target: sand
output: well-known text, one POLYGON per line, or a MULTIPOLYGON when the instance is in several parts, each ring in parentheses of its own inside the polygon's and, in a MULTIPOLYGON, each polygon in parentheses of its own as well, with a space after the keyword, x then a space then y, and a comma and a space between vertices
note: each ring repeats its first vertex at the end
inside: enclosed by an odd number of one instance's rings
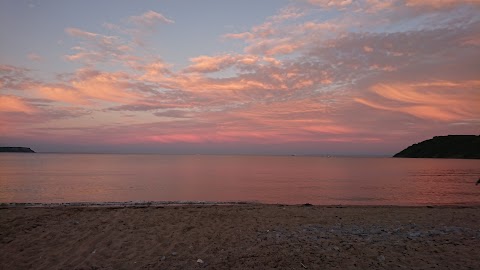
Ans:
POLYGON ((0 209, 0 269, 266 269, 449 269, 480 269, 480 207, 362 207, 292 206, 247 204, 243 205, 157 205, 146 207, 80 207, 76 206, 36 207, 4 207, 0 209))

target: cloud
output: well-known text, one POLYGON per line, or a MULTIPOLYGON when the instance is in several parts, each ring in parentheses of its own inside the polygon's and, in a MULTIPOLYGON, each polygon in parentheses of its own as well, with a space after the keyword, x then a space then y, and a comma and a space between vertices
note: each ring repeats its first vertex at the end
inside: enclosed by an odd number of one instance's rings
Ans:
POLYGON ((182 110, 164 110, 166 111, 155 112, 154 115, 159 117, 178 118, 190 118, 192 117, 192 113, 182 110))
POLYGON ((162 23, 169 24, 174 23, 174 21, 165 17, 165 16, 161 14, 154 11, 150 10, 138 16, 132 16, 128 19, 132 22, 140 26, 147 28, 153 28, 162 23))
POLYGON ((282 55, 286 55, 294 52, 302 46, 302 42, 297 42, 290 38, 283 38, 279 39, 273 39, 260 41, 249 46, 245 48, 245 52, 252 54, 257 54, 269 56, 282 55))
POLYGON ((0 95, 0 111, 3 112, 20 112, 30 114, 37 112, 38 110, 24 101, 20 98, 15 96, 7 95, 0 95))
POLYGON ((90 32, 84 31, 80 29, 76 28, 67 28, 66 27, 65 32, 71 36, 76 37, 93 40, 97 39, 99 37, 105 41, 103 42, 109 43, 109 42, 105 40, 110 40, 114 39, 114 37, 110 37, 90 32))
POLYGON ((144 64, 139 63, 135 63, 132 65, 134 69, 144 72, 144 73, 143 77, 147 79, 149 78, 153 80, 156 78, 167 76, 172 74, 173 73, 169 70, 171 65, 160 59, 156 59, 144 64))
POLYGON ((204 73, 220 71, 220 70, 225 69, 235 64, 238 58, 228 54, 224 55, 216 56, 208 56, 204 55, 189 59, 193 64, 185 69, 186 72, 202 72, 204 73))
POLYGON ((128 54, 132 49, 128 43, 124 41, 119 37, 115 36, 110 36, 89 32, 76 28, 66 28, 65 32, 71 36, 83 40, 83 42, 80 46, 76 46, 71 49, 76 52, 69 55, 65 55, 65 59, 72 61, 83 61, 92 64, 109 60, 117 61, 128 60, 128 54))
MULTIPOLYGON (((282 10, 280 13, 267 19, 264 23, 252 27, 250 31, 238 33, 229 33, 224 35, 223 38, 228 39, 238 39, 244 41, 247 45, 244 49, 246 54, 266 55, 275 57, 295 53, 301 52, 307 44, 316 42, 342 34, 344 30, 351 26, 348 22, 342 22, 336 19, 328 20, 324 21, 308 20, 299 21, 294 23, 289 23, 282 20, 277 21, 277 17, 282 15, 282 10)), ((306 12, 302 13, 302 17, 306 12)))
POLYGON ((229 39, 244 39, 248 40, 249 39, 253 39, 255 35, 249 32, 243 32, 241 33, 229 33, 224 35, 223 37, 229 39))
POLYGON ((173 24, 174 21, 157 12, 149 10, 140 15, 134 16, 130 16, 124 23, 118 24, 107 22, 102 25, 104 28, 114 32, 123 37, 124 40, 128 41, 129 50, 133 50, 135 46, 144 49, 148 46, 148 37, 154 33, 155 33, 161 24, 173 24))
POLYGON ((12 91, 23 90, 28 90, 30 85, 36 81, 31 77, 27 74, 31 71, 28 69, 10 65, 4 65, 0 64, 0 90, 6 91, 8 90, 12 91))
POLYGON ((115 111, 148 111, 166 108, 166 106, 162 104, 149 104, 139 103, 137 104, 129 104, 121 105, 109 108, 108 110, 115 111))
POLYGON ((69 74, 63 82, 50 83, 38 82, 29 85, 29 88, 36 92, 42 97, 47 99, 70 104, 94 106, 100 102, 129 103, 147 96, 148 91, 142 82, 131 81, 131 76, 126 73, 118 72, 104 72, 89 68, 80 68, 74 74, 69 74))
POLYGON ((351 0, 308 0, 308 2, 314 5, 315 5, 326 8, 343 8, 348 6, 352 4, 353 1, 351 0))
POLYGON ((290 5, 283 8, 275 15, 268 18, 268 20, 278 23, 288 20, 292 20, 300 18, 306 15, 306 11, 301 9, 298 7, 290 5))
POLYGON ((360 103, 375 109, 399 112, 412 115, 419 118, 447 122, 462 121, 466 119, 476 119, 480 113, 480 108, 476 105, 480 103, 480 96, 474 90, 480 86, 480 81, 450 82, 439 82, 436 81, 413 84, 393 84, 393 85, 379 84, 375 85, 369 90, 376 95, 370 95, 369 99, 359 98, 354 99, 360 103))
POLYGON ((103 25, 116 35, 89 32, 74 27, 64 30, 78 42, 65 58, 83 64, 81 68, 69 71, 52 80, 38 80, 32 71, 6 65, 0 66, 0 88, 8 100, 8 114, 25 125, 16 134, 29 130, 51 135, 69 134, 77 140, 110 143, 142 143, 155 145, 191 143, 200 144, 220 143, 255 144, 319 142, 323 144, 359 142, 363 145, 386 144, 390 141, 410 140, 415 133, 436 135, 451 131, 472 132, 479 123, 478 64, 478 37, 480 21, 473 3, 466 1, 454 5, 452 1, 443 2, 394 0, 390 1, 369 0, 359 1, 312 1, 308 4, 293 3, 246 31, 224 34, 224 38, 236 43, 237 52, 229 51, 198 55, 190 58, 186 66, 168 62, 160 55, 152 54, 147 42, 140 46, 136 39, 148 33, 160 24, 174 23, 162 15, 152 11, 130 18, 123 27, 112 24, 103 25), (43 129, 30 128, 24 123, 32 123, 34 118, 43 129), (71 123, 67 119, 80 117, 71 123), (48 127, 58 127, 49 132, 48 127), (62 113, 66 119, 59 120, 62 113))
POLYGON ((101 72, 96 70, 86 69, 82 69, 76 72, 76 77, 71 81, 71 85, 88 97, 104 101, 121 102, 125 102, 137 99, 143 96, 138 92, 134 92, 136 85, 128 81, 129 75, 125 73, 117 72, 101 72))
POLYGON ((50 85, 40 85, 36 88, 40 95, 45 98, 51 100, 68 103, 72 104, 85 105, 91 105, 92 103, 81 93, 72 87, 67 85, 55 84, 50 85))
POLYGON ((460 5, 469 4, 476 5, 480 5, 480 0, 406 0, 404 5, 411 7, 429 7, 437 9, 447 8, 460 5))
POLYGON ((27 56, 28 59, 34 62, 39 62, 43 60, 43 58, 39 55, 35 53, 29 53, 27 56))
POLYGON ((260 57, 256 55, 250 54, 221 54, 223 55, 211 56, 204 55, 189 59, 193 64, 190 65, 183 71, 188 72, 193 72, 208 73, 215 72, 227 69, 231 67, 239 68, 237 69, 241 70, 247 70, 253 66, 259 66, 272 64, 273 65, 280 64, 275 58, 267 57, 260 57))
POLYGON ((349 8, 353 8, 358 11, 375 12, 382 10, 394 8, 399 8, 403 6, 410 8, 422 8, 443 9, 461 5, 480 5, 480 0, 359 0, 355 1, 349 0, 305 0, 310 4, 327 9, 331 9, 331 8, 343 10, 349 8))
POLYGON ((128 18, 126 25, 119 25, 111 23, 104 23, 103 27, 117 34, 115 35, 108 35, 86 31, 78 28, 71 27, 64 30, 69 35, 80 40, 78 45, 71 48, 72 53, 64 55, 64 59, 83 63, 91 66, 101 64, 106 64, 123 65, 129 67, 138 66, 137 62, 141 62, 144 55, 138 55, 139 51, 144 50, 146 46, 146 38, 159 24, 164 23, 171 24, 172 20, 168 19, 161 14, 153 11, 148 11, 138 16, 132 16, 128 18))

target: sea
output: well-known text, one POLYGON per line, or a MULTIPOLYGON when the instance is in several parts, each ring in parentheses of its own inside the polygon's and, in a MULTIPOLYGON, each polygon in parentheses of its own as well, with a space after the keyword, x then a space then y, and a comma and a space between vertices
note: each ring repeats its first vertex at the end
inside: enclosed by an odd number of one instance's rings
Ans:
POLYGON ((0 203, 135 202, 252 202, 278 204, 355 205, 399 205, 410 206, 433 205, 480 205, 480 185, 475 184, 480 176, 480 160, 446 159, 416 159, 394 158, 290 156, 269 156, 173 155, 135 154, 113 154, 1 153, 0 158, 0 203))

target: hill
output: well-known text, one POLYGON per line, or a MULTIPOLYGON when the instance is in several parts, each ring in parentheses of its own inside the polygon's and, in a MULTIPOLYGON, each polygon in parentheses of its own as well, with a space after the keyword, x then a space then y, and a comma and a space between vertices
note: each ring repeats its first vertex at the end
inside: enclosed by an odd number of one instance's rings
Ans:
POLYGON ((19 153, 34 153, 36 152, 27 147, 0 147, 0 152, 4 152, 19 153))
POLYGON ((446 136, 436 136, 431 139, 414 144, 394 155, 393 157, 412 158, 448 158, 471 159, 480 159, 480 136, 472 135, 450 135, 446 136))

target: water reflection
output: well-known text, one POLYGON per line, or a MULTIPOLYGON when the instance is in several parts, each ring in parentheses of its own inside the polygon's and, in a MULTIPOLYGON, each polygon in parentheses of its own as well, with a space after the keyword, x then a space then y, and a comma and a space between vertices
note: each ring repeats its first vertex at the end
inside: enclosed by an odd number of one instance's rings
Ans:
POLYGON ((409 205, 436 204, 480 204, 480 188, 475 188, 475 182, 480 174, 480 160, 401 159, 383 158, 335 158, 263 156, 192 156, 73 154, 0 154, 0 202, 59 202, 152 200, 157 201, 257 201, 271 203, 358 204, 380 204, 409 205))

